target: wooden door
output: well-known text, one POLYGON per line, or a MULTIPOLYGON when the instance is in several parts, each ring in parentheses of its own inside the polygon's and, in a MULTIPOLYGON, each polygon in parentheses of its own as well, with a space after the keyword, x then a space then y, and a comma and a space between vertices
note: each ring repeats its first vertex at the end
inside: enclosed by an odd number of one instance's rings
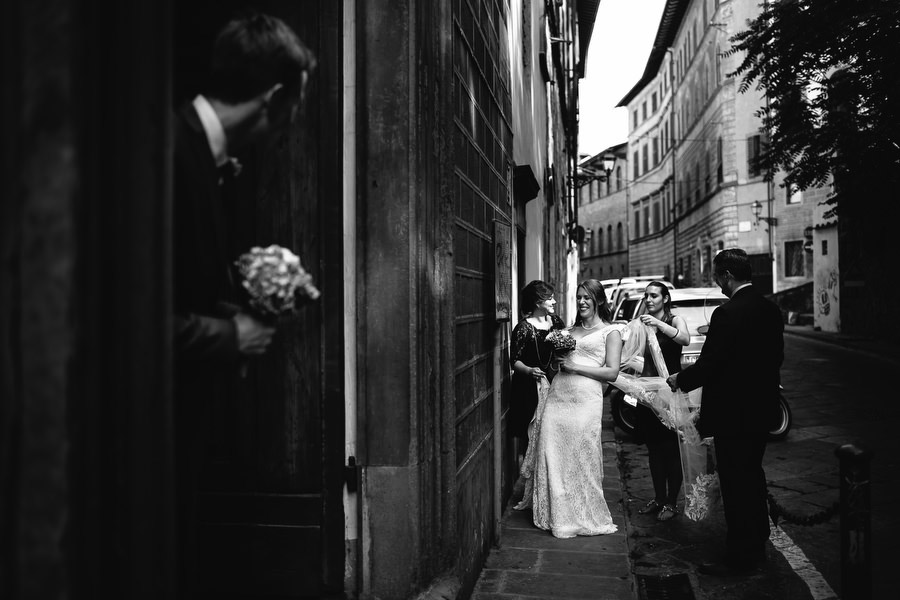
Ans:
MULTIPOLYGON (((297 317, 281 325, 269 354, 252 362, 246 376, 214 410, 200 499, 200 583, 209 598, 310 598, 339 593, 343 585, 343 380, 340 131, 340 3, 304 1, 298 2, 257 2, 252 7, 284 19, 315 52, 320 63, 311 81, 306 108, 291 129, 275 146, 243 159, 243 171, 228 195, 234 256, 254 245, 278 244, 295 250, 323 293, 321 301, 303 308, 297 317)), ((185 101, 194 95, 206 69, 214 32, 246 2, 204 0, 175 4, 175 100, 185 101)))

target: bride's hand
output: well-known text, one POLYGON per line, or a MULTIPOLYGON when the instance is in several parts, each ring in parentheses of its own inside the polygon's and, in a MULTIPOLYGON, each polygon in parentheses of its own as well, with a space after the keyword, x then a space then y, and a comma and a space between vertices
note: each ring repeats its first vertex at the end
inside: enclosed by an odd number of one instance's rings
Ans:
POLYGON ((574 373, 573 369, 576 364, 569 359, 562 359, 559 364, 559 371, 561 372, 574 373))

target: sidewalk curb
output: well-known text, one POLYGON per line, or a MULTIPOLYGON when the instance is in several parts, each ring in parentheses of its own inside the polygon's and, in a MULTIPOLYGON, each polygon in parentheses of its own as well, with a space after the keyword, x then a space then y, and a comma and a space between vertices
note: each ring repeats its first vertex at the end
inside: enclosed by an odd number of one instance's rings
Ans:
POLYGON ((804 328, 790 329, 784 328, 784 334, 815 341, 849 350, 868 357, 885 360, 900 365, 900 355, 895 347, 887 343, 871 338, 856 336, 841 337, 841 335, 827 332, 818 332, 804 328), (886 349, 883 353, 873 349, 861 348, 858 343, 879 345, 883 344, 886 349))
POLYGON ((624 526, 626 558, 628 562, 631 579, 632 600, 640 600, 640 592, 638 583, 631 539, 633 531, 631 520, 629 515, 628 504, 629 496, 626 488, 624 466, 624 457, 622 443, 619 437, 619 432, 613 424, 614 441, 616 453, 616 464, 619 476, 619 488, 621 496, 620 502, 624 526))

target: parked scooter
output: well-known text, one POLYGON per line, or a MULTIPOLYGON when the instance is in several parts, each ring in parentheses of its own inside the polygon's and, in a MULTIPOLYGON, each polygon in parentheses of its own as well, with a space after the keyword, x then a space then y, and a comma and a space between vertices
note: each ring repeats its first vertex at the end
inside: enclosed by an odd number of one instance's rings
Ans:
MULTIPOLYGON (((609 386, 606 398, 609 403, 614 422, 623 432, 631 436, 635 436, 636 416, 636 408, 625 401, 625 393, 614 386, 609 386)), ((792 426, 792 412, 783 394, 779 392, 779 407, 775 422, 768 436, 769 441, 779 441, 785 439, 792 426)), ((780 390, 784 390, 783 386, 779 385, 780 390)))

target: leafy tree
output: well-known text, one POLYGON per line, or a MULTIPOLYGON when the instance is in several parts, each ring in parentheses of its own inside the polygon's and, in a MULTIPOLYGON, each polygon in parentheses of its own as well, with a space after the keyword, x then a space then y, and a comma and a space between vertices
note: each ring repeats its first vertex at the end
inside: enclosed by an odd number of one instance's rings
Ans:
MULTIPOLYGON (((742 78, 739 90, 744 93, 752 88, 765 92, 769 104, 758 111, 770 136, 767 151, 761 158, 761 165, 770 175, 780 168, 785 171, 787 183, 802 189, 826 184, 832 176, 839 183, 835 200, 839 200, 843 181, 855 180, 853 185, 873 174, 880 180, 887 175, 895 184, 900 160, 900 62, 897 53, 900 43, 900 2, 893 0, 784 0, 764 3, 761 15, 748 23, 748 28, 732 37, 732 47, 726 54, 744 53, 742 62, 733 74, 742 78)), ((880 185, 884 181, 871 181, 888 190, 897 187, 880 185)))
POLYGON ((763 90, 769 104, 758 111, 770 140, 759 164, 771 179, 779 169, 785 173, 785 184, 802 189, 834 182, 830 212, 838 214, 842 329, 880 336, 900 336, 900 321, 894 318, 900 282, 890 268, 896 266, 896 234, 900 218, 900 60, 900 3, 896 0, 783 0, 763 3, 761 14, 730 40, 733 45, 726 54, 743 57, 733 75, 741 78, 740 91, 763 90))

